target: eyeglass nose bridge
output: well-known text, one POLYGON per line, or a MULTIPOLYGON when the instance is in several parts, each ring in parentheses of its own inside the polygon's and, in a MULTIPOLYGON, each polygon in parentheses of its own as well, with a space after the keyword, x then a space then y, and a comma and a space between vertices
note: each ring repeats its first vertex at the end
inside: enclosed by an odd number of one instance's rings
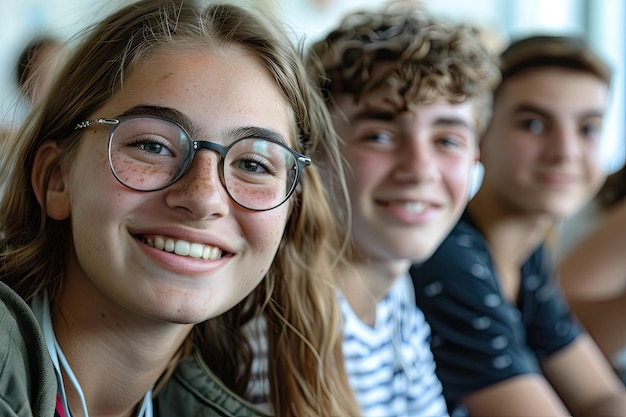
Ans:
POLYGON ((207 141, 192 141, 192 146, 193 152, 190 153, 183 165, 184 167, 175 178, 172 183, 180 179, 188 170, 192 163, 196 153, 201 149, 205 149, 213 151, 219 154, 220 156, 218 163, 218 175, 222 185, 226 191, 230 194, 227 189, 224 176, 223 165, 226 154, 229 148, 218 143, 207 141))
POLYGON ((202 149, 206 149, 211 150, 220 154, 222 158, 224 158, 229 148, 225 146, 218 143, 207 141, 193 141, 193 145, 194 153, 202 149))

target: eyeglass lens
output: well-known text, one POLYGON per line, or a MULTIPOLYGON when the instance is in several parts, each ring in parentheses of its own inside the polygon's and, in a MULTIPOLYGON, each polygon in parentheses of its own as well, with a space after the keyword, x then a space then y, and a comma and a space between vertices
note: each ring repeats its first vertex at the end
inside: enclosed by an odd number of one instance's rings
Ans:
MULTIPOLYGON (((193 142, 179 125, 163 119, 138 117, 123 120, 114 130, 111 136, 109 147, 109 155, 112 169, 117 179, 129 188, 142 191, 152 191, 165 188, 178 179, 191 163, 194 153, 193 142)), ((231 198, 244 207, 254 210, 266 210, 282 204, 290 195, 297 180, 297 162, 295 157, 287 148, 269 140, 258 138, 246 138, 235 142, 228 148, 220 169, 223 169, 223 184, 231 198)))

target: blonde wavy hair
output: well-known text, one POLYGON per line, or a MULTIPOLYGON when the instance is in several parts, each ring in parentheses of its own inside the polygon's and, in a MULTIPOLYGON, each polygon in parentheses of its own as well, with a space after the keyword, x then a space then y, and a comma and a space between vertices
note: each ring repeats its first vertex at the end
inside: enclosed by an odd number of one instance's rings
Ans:
MULTIPOLYGON (((342 172, 337 143, 330 118, 320 95, 308 78, 300 54, 278 24, 248 10, 225 4, 202 5, 198 0, 144 0, 124 7, 93 26, 68 59, 50 88, 50 92, 34 109, 8 150, 8 159, 0 169, 1 176, 7 181, 5 195, 0 204, 0 266, 2 279, 28 301, 45 291, 54 298, 63 282, 65 249, 71 240, 72 232, 69 221, 53 221, 46 216, 45 203, 38 205, 31 182, 34 154, 44 141, 55 140, 62 151, 58 164, 71 164, 76 152, 80 136, 75 130, 75 125, 105 103, 120 89, 125 79, 142 60, 161 48, 181 47, 202 48, 233 45, 249 51, 263 63, 287 99, 291 109, 297 149, 317 160, 331 161, 334 169, 342 172)), ((332 269, 344 240, 331 209, 316 165, 305 170, 297 193, 290 200, 291 212, 281 244, 269 272, 257 289, 238 305, 222 316, 197 325, 191 337, 214 372, 237 394, 245 395, 250 376, 251 350, 242 330, 243 325, 255 316, 264 314, 268 321, 269 365, 272 406, 277 416, 297 415, 304 416, 357 415, 359 411, 344 372, 341 351, 341 315, 336 298, 332 269)))

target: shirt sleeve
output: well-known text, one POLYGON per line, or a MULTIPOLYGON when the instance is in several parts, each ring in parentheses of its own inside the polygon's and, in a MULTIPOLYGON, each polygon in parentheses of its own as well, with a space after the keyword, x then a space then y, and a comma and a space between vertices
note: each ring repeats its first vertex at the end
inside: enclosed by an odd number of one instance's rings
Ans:
POLYGON ((546 251, 542 246, 523 267, 522 294, 519 301, 523 311, 531 312, 531 314, 524 314, 523 320, 527 330, 528 338, 527 343, 533 349, 540 362, 571 343, 582 331, 580 324, 576 321, 554 277, 552 263, 546 251))
POLYGON ((484 240, 473 228, 461 223, 453 231, 429 260, 410 270, 415 286, 416 302, 423 312, 432 330, 431 348, 437 365, 437 373, 442 383, 449 410, 454 409, 460 398, 469 393, 518 375, 534 373, 540 373, 539 365, 533 352, 526 342, 527 336, 520 312, 516 307, 503 300, 484 240))

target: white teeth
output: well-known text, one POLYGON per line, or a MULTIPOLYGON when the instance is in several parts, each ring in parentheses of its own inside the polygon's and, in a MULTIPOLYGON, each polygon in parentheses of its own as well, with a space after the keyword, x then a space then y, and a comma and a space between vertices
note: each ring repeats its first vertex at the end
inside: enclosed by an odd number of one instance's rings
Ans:
POLYGON ((408 211, 417 212, 422 212, 427 209, 428 205, 426 203, 420 202, 407 202, 405 203, 396 203, 396 205, 405 209, 408 211))
POLYGON ((201 258, 207 260, 219 259, 223 253, 219 248, 201 244, 202 243, 194 243, 181 240, 176 240, 160 236, 156 236, 153 238, 148 238, 144 241, 149 245, 157 249, 161 250, 181 256, 189 257, 198 259, 201 258))
POLYGON ((220 257, 221 253, 221 252, 218 248, 214 247, 207 246, 203 246, 201 255, 203 259, 216 259, 220 257))
POLYGON ((154 240, 154 247, 158 249, 163 250, 165 247, 165 242, 163 238, 159 236, 156 236, 154 240))
POLYGON ((188 256, 190 252, 190 243, 186 241, 178 240, 177 240, 174 247, 174 253, 181 256, 188 256))
POLYGON ((189 256, 193 258, 201 258, 203 254, 203 245, 198 243, 191 243, 190 245, 189 252, 189 256))

